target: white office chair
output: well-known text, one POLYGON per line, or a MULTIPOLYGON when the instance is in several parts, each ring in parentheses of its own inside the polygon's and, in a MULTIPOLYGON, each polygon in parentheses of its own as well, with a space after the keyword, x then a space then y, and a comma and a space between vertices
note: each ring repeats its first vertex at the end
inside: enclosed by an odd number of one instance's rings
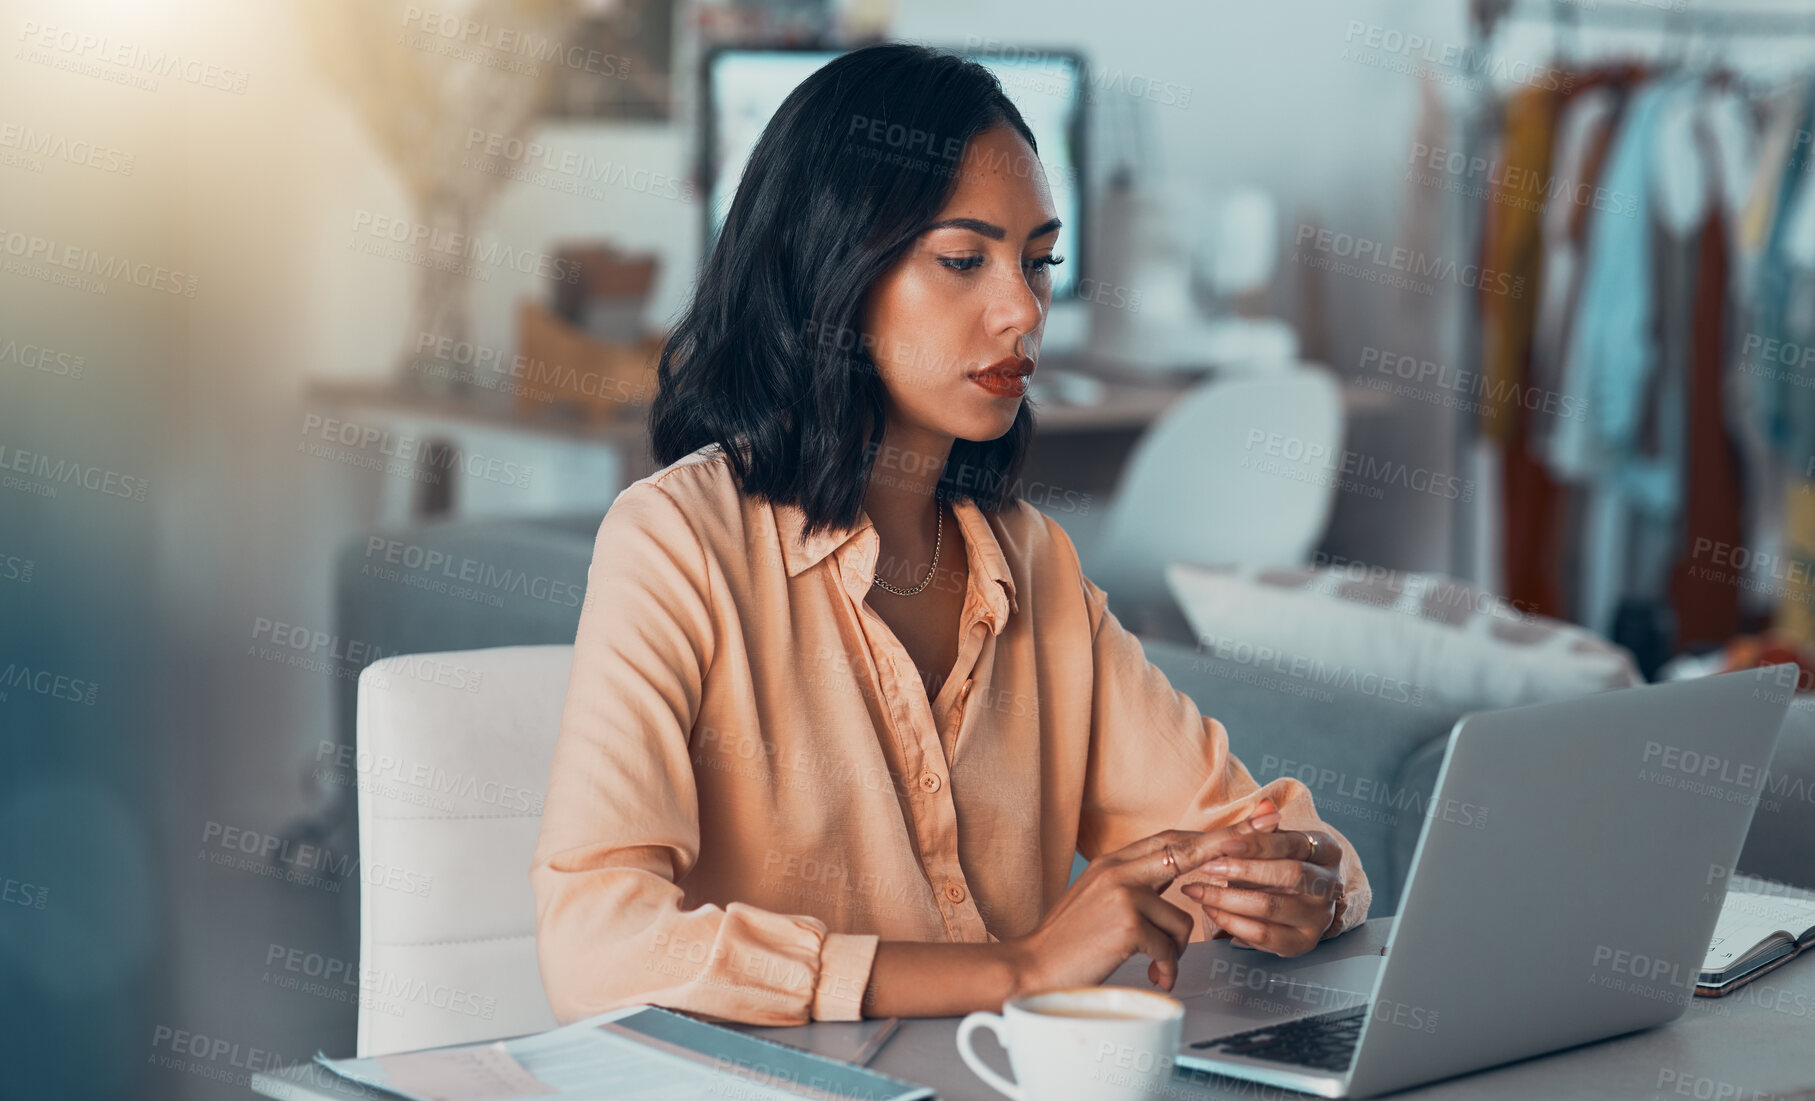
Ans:
POLYGON ((390 657, 367 667, 360 677, 357 728, 361 897, 361 985, 357 1053, 364 1056, 537 1032, 557 1025, 541 983, 536 956, 534 900, 528 877, 572 658, 572 646, 529 646, 390 657))
POLYGON ((1267 565, 1304 563, 1328 522, 1341 465, 1344 430, 1340 390, 1334 377, 1322 367, 1302 366, 1248 376, 1211 380, 1175 402, 1136 445, 1098 529, 1074 535, 1087 576, 1109 594, 1119 619, 1136 631, 1153 608, 1172 606, 1164 569, 1169 563, 1267 565))

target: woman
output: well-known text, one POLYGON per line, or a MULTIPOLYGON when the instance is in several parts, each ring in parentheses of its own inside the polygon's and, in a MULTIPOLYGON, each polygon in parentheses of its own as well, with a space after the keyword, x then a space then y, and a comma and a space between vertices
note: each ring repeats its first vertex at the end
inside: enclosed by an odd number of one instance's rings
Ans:
POLYGON ((1033 422, 1022 392, 1038 361, 1059 227, 1030 130, 986 68, 917 47, 890 44, 852 52, 821 68, 789 96, 759 140, 692 303, 663 353, 651 426, 659 471, 618 496, 598 533, 534 868, 541 975, 561 1021, 640 1002, 758 1024, 964 1014, 1025 990, 1099 982, 1137 951, 1151 957, 1149 979, 1170 990, 1186 943, 1216 934, 1289 956, 1364 920, 1368 883, 1349 845, 1316 817, 1307 789, 1287 778, 1261 788, 1228 750, 1225 730, 1172 688, 1106 608, 1062 530, 1014 494, 1033 422), (1068 888, 1074 849, 1092 862, 1068 888))

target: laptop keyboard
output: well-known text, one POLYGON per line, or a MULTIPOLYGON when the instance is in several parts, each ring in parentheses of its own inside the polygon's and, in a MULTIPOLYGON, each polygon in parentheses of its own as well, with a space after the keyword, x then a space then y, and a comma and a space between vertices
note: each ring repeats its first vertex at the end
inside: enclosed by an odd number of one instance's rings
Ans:
POLYGON ((1363 1007, 1319 1015, 1223 1037, 1189 1044, 1192 1049, 1212 1049, 1214 1053, 1310 1067, 1335 1072, 1348 1071, 1367 1013, 1367 1007, 1363 1007))

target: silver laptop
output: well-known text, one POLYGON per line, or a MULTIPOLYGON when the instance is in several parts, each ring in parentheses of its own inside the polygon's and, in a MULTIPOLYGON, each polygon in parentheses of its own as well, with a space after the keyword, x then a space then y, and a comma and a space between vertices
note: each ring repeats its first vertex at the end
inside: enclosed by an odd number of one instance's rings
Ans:
POLYGON ((1796 667, 1785 665, 1466 716, 1454 728, 1440 769, 1426 818, 1385 954, 1310 966, 1273 977, 1293 983, 1292 996, 1276 998, 1267 1020, 1248 1018, 1232 1033, 1232 1015, 1212 998, 1188 997, 1179 1067, 1331 1097, 1367 1097, 1658 1025, 1685 1013, 1796 682, 1796 667))

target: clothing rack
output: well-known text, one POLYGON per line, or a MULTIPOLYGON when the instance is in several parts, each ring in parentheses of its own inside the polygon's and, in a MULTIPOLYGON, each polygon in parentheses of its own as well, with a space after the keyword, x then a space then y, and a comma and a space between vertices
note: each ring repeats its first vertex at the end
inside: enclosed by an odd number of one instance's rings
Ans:
MULTIPOLYGON (((1493 43, 1507 23, 1551 25, 1557 32, 1550 47, 1556 56, 1578 56, 1573 44, 1566 46, 1561 38, 1583 30, 1636 31, 1721 40, 1736 37, 1815 37, 1815 11, 1748 7, 1714 8, 1691 6, 1706 0, 1657 1, 1635 0, 1634 4, 1590 6, 1569 0, 1472 0, 1468 25, 1468 64, 1477 79, 1463 125, 1462 143, 1472 158, 1486 148, 1494 90, 1480 73, 1490 59, 1493 43)), ((1495 579, 1480 576, 1476 515, 1472 510, 1451 526, 1451 574, 1483 585, 1495 579)), ((1466 298, 1454 329, 1459 336, 1462 367, 1473 372, 1481 367, 1482 329, 1479 311, 1466 298)), ((1475 417, 1464 415, 1454 418, 1452 447, 1457 464, 1470 460, 1476 440, 1475 417)), ((1473 242, 1481 239, 1485 207, 1464 203, 1459 221, 1463 241, 1473 242)), ((1473 508, 1486 507, 1479 497, 1473 508)))
POLYGON ((1550 22, 1574 27, 1591 26, 1610 29, 1627 29, 1676 33, 1705 33, 1712 31, 1722 35, 1777 36, 1789 34, 1815 35, 1815 13, 1782 9, 1720 9, 1688 6, 1687 0, 1681 8, 1643 3, 1616 6, 1586 6, 1565 0, 1515 0, 1492 17, 1496 24, 1503 19, 1525 22, 1550 22))

